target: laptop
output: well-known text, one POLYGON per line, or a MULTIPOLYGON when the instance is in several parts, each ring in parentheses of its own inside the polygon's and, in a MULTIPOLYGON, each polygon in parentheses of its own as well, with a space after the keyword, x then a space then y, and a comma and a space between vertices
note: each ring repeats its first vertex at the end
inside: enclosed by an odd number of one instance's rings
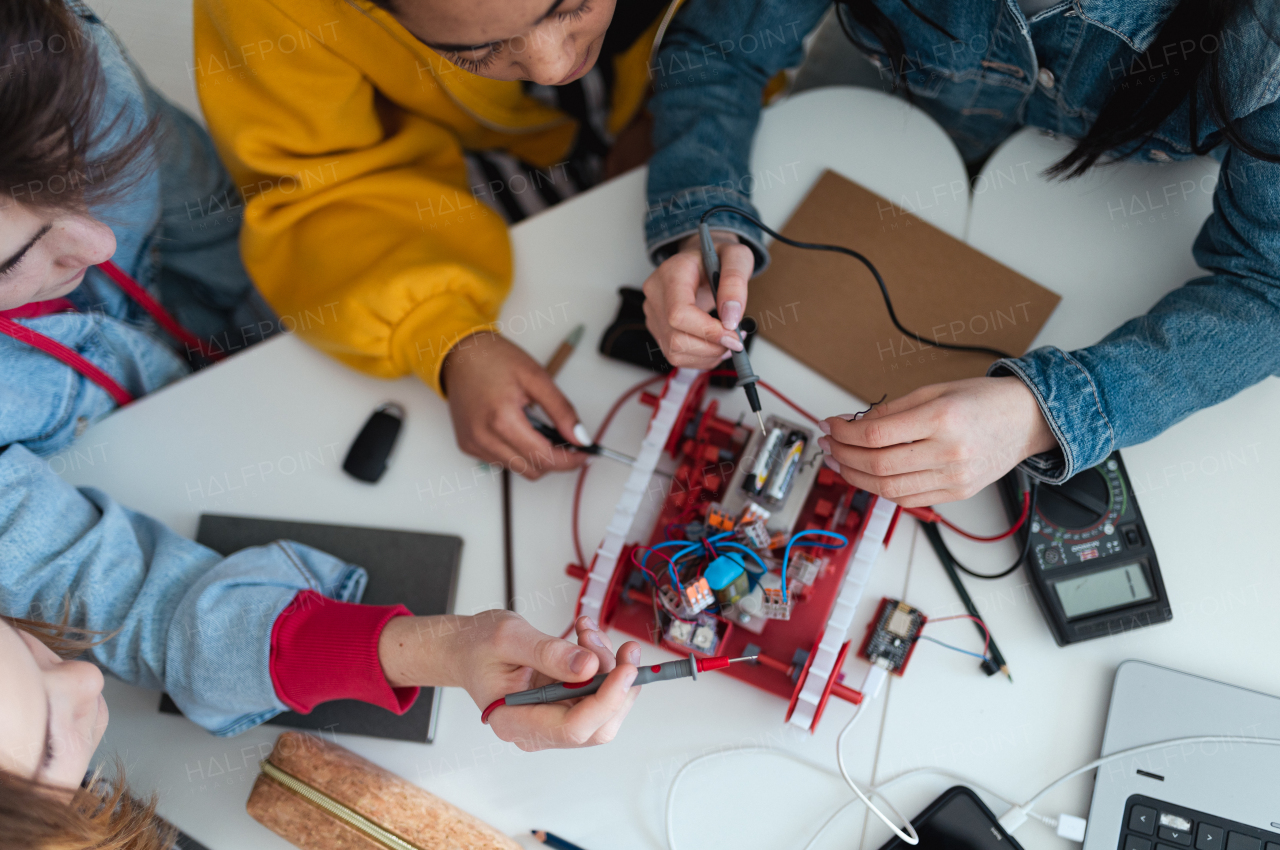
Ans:
MULTIPOLYGON (((1095 850, 1280 850, 1280 747, 1226 742, 1171 746, 1109 762, 1098 769, 1083 849, 1095 850)), ((1215 735, 1280 739, 1280 698, 1139 661, 1124 661, 1117 669, 1101 751, 1103 756, 1142 745, 1180 737, 1215 735)))

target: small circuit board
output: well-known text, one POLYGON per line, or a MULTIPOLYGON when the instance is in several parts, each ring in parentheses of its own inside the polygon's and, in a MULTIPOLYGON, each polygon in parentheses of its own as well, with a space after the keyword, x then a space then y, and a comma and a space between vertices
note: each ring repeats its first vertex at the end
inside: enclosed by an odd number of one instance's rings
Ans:
POLYGON ((886 597, 882 599, 876 615, 869 627, 867 635, 859 654, 872 663, 879 663, 892 673, 902 675, 914 649, 921 631, 928 618, 920 611, 904 602, 886 597))

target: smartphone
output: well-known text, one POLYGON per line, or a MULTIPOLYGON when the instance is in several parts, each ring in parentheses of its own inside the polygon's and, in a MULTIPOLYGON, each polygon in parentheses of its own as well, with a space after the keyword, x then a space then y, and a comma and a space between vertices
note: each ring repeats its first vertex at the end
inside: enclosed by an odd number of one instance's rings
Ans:
MULTIPOLYGON (((996 817, 973 791, 965 786, 954 786, 943 793, 912 821, 920 840, 913 850, 1022 850, 1019 844, 1001 828, 996 817)), ((896 837, 879 850, 905 850, 912 847, 896 837)))

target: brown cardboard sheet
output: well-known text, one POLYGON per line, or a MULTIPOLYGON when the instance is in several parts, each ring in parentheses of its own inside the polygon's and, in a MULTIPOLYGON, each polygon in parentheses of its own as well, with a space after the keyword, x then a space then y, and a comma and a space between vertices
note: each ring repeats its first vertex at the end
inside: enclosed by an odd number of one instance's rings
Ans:
MULTIPOLYGON (((1016 355, 1023 355, 1060 300, 1056 294, 859 185, 826 170, 781 232, 792 239, 846 246, 864 254, 881 271, 901 325, 923 337, 945 343, 985 346, 1016 355)), ((861 399, 896 398, 924 385, 984 375, 994 355, 951 351, 915 341, 894 328, 874 278, 862 264, 847 255, 798 249, 775 242, 771 245, 772 265, 751 283, 747 312, 758 321, 761 336, 861 399)))

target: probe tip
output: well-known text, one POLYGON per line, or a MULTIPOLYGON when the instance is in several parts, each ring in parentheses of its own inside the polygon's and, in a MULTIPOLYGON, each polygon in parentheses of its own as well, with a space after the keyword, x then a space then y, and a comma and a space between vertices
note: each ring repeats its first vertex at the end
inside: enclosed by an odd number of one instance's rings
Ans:
POLYGON ((764 422, 761 412, 759 410, 755 411, 760 425, 762 435, 763 434, 767 434, 767 429, 764 422))
POLYGON ((729 663, 732 663, 744 661, 756 661, 759 656, 757 655, 750 655, 752 656, 747 656, 730 659, 729 663))

